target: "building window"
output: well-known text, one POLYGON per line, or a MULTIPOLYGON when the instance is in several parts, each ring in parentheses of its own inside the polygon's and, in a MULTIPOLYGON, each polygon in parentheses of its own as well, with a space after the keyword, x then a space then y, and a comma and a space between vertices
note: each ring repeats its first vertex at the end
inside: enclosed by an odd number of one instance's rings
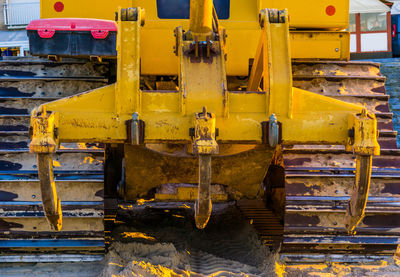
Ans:
POLYGON ((356 15, 354 14, 350 14, 349 22, 349 26, 347 30, 347 31, 352 32, 356 32, 356 15))
POLYGON ((361 25, 361 32, 380 31, 386 31, 387 29, 387 13, 365 13, 367 14, 362 14, 360 15, 361 25))

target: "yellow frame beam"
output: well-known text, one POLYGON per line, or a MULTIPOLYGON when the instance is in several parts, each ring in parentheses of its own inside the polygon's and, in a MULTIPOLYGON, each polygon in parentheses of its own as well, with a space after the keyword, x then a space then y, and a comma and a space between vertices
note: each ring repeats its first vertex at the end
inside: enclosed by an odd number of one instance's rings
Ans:
MULTIPOLYGON (((138 21, 118 21, 119 30, 118 49, 118 80, 116 84, 45 104, 32 112, 33 138, 38 137, 40 132, 35 123, 45 110, 57 114, 58 142, 103 142, 108 143, 117 142, 121 143, 128 142, 127 123, 135 112, 145 123, 144 143, 192 142, 188 130, 194 127, 194 114, 201 111, 203 106, 216 115, 216 127, 219 131, 218 143, 237 143, 258 144, 262 143, 262 122, 268 121, 269 115, 275 114, 283 126, 282 139, 284 144, 341 144, 351 147, 348 132, 350 126, 349 116, 359 114, 363 111, 363 107, 336 100, 292 87, 289 29, 287 14, 284 22, 271 24, 266 16, 260 45, 267 45, 269 62, 267 68, 263 68, 262 75, 267 81, 268 91, 227 92, 223 40, 213 42, 213 57, 211 65, 206 63, 192 63, 189 56, 185 54, 191 46, 191 42, 180 40, 178 52, 181 59, 180 92, 152 91, 143 91, 139 90, 140 74, 140 31, 142 10, 138 8, 138 21)), ((35 145, 40 144, 40 140, 33 140, 30 147, 32 152, 39 152, 35 145)), ((182 35, 178 31, 178 39, 182 40, 182 35)), ((376 120, 374 122, 371 126, 376 126, 376 120)))

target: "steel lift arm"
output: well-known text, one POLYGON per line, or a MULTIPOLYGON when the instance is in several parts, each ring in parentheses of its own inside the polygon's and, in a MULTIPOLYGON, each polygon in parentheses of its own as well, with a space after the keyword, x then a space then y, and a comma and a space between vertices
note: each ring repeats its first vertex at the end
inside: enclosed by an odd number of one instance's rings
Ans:
POLYGON ((372 155, 379 155, 380 150, 377 141, 377 125, 375 117, 360 106, 347 103, 295 88, 292 83, 288 14, 286 10, 262 10, 260 14, 261 35, 250 76, 248 91, 231 92, 227 90, 225 63, 225 30, 220 26, 211 0, 191 0, 190 29, 185 33, 181 27, 176 28, 176 54, 179 61, 179 91, 140 91, 140 30, 144 22, 142 8, 123 9, 119 11, 117 48, 118 52, 117 80, 115 84, 45 104, 34 110, 31 116, 31 137, 30 152, 38 154, 39 172, 45 214, 54 230, 61 230, 62 214, 54 183, 52 168, 52 154, 56 152, 61 142, 87 142, 120 143, 135 145, 144 145, 148 143, 171 143, 192 144, 194 154, 199 160, 198 196, 195 211, 196 224, 198 228, 205 228, 211 213, 210 187, 211 183, 211 159, 219 154, 219 145, 232 143, 254 145, 272 150, 280 143, 285 145, 312 144, 345 145, 347 150, 352 151, 357 155, 357 162, 355 184, 346 215, 346 229, 352 234, 363 217, 367 199, 371 175, 372 155))

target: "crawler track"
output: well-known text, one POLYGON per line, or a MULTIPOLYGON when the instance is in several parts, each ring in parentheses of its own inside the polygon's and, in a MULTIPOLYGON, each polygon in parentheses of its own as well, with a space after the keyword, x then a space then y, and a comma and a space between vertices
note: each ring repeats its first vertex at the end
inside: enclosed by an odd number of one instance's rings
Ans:
MULTIPOLYGON (((345 151, 343 147, 327 146, 299 146, 283 149, 283 161, 285 172, 284 186, 278 183, 273 190, 278 191, 284 190, 285 200, 285 214, 281 220, 281 229, 277 232, 283 232, 282 244, 280 251, 282 260, 288 262, 347 261, 360 260, 360 255, 371 260, 380 259, 384 256, 391 256, 396 252, 400 239, 400 229, 398 223, 400 219, 400 151, 397 147, 396 136, 392 121, 393 115, 390 111, 388 102, 389 98, 385 90, 385 77, 380 75, 379 64, 364 62, 309 62, 295 61, 293 65, 294 86, 340 100, 363 105, 377 116, 381 151, 381 156, 374 157, 371 186, 365 218, 357 229, 357 236, 348 236, 344 228, 344 216, 354 180, 355 156, 345 151)), ((266 243, 271 244, 271 226, 264 217, 271 213, 269 209, 262 210, 262 203, 252 203, 241 209, 252 219, 262 238, 266 238, 266 243)))
POLYGON ((28 145, 29 141, 28 128, 31 109, 43 103, 106 85, 108 81, 108 64, 85 63, 80 61, 54 62, 30 58, 31 59, 5 60, 0 62, 0 228, 0 261, 40 261, 91 260, 101 258, 100 254, 104 251, 103 202, 103 150, 94 145, 76 144, 66 144, 61 146, 61 150, 56 153, 54 165, 58 192, 62 196, 63 216, 63 230, 59 232, 52 232, 44 217, 41 203, 37 169, 37 163, 35 155, 29 153, 28 145))
MULTIPOLYGON (((310 62, 297 61, 293 63, 294 86, 345 101, 364 105, 377 116, 380 133, 379 140, 383 155, 374 158, 371 191, 367 208, 367 215, 357 230, 357 236, 348 236, 344 229, 343 218, 354 178, 354 155, 346 152, 342 147, 324 146, 299 146, 283 149, 282 163, 276 164, 284 166, 284 181, 272 183, 271 191, 276 195, 285 195, 285 216, 279 216, 279 209, 267 209, 263 202, 239 201, 238 205, 243 213, 249 218, 264 242, 272 248, 280 247, 281 256, 284 261, 293 262, 316 261, 329 259, 335 261, 358 259, 360 255, 367 255, 372 260, 391 255, 396 251, 399 242, 400 186, 400 152, 397 148, 396 137, 384 84, 385 79, 380 73, 378 63, 310 62)), ((109 65, 72 61, 59 63, 33 59, 0 61, 0 242, 1 260, 15 260, 17 254, 23 253, 22 260, 29 261, 37 260, 56 261, 79 259, 88 260, 99 259, 104 249, 103 150, 99 145, 73 144, 64 144, 55 156, 55 173, 58 192, 62 197, 64 224, 62 233, 51 232, 45 220, 41 206, 35 155, 28 154, 28 131, 30 110, 43 103, 106 85, 109 81, 109 65)), ((196 253, 193 257, 193 264, 200 254, 196 253)))

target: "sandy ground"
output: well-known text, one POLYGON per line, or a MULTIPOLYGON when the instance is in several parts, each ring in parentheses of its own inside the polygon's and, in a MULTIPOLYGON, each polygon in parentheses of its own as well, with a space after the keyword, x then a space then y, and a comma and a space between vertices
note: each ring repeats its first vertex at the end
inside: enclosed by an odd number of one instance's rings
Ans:
POLYGON ((50 264, 46 263, 36 264, 32 263, 16 264, 0 264, 0 276, 5 277, 20 277, 24 276, 47 277, 70 277, 74 276, 91 277, 97 277, 101 272, 103 267, 103 263, 99 262, 95 263, 52 263, 50 264))
POLYGON ((115 241, 111 247, 105 261, 105 266, 101 276, 135 276, 140 274, 146 276, 274 276, 276 256, 259 240, 255 231, 248 221, 242 218, 236 207, 229 205, 214 206, 214 214, 205 230, 197 230, 193 221, 193 214, 191 209, 175 210, 153 210, 146 214, 146 218, 142 219, 130 214, 124 218, 128 220, 135 219, 114 230, 113 235, 115 241))
POLYGON ((276 255, 269 250, 259 239, 256 232, 247 220, 243 218, 235 206, 231 205, 214 206, 214 213, 206 229, 201 231, 195 228, 192 209, 160 210, 148 210, 137 212, 122 211, 118 219, 120 224, 113 231, 112 236, 114 240, 103 262, 91 263, 30 264, 6 264, 0 265, 0 276, 94 276, 108 277, 115 276, 226 276, 276 276, 275 268, 276 255))

